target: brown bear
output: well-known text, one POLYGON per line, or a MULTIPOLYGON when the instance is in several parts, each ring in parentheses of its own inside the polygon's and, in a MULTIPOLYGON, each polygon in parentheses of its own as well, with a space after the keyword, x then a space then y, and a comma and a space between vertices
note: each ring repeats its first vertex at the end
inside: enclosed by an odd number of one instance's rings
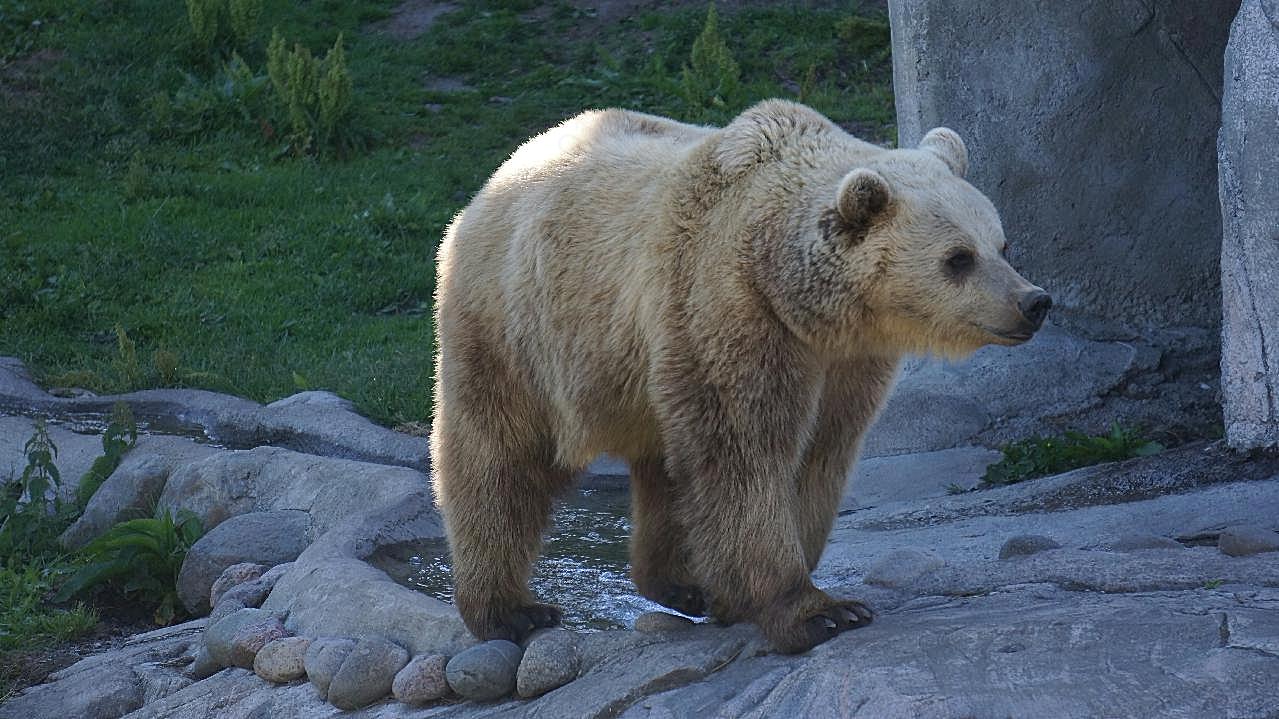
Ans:
POLYGON ((437 317, 438 349, 432 448, 434 487, 451 545, 456 606, 477 637, 520 640, 534 629, 559 622, 558 609, 536 601, 527 584, 554 499, 595 456, 607 452, 627 459, 632 474, 632 578, 643 596, 687 614, 754 622, 780 651, 799 652, 872 619, 867 606, 819 591, 809 576, 820 558, 861 438, 882 405, 904 353, 962 356, 986 344, 1021 344, 1040 326, 1051 300, 1004 261, 1005 240, 995 207, 963 178, 967 160, 964 143, 950 129, 935 128, 916 149, 889 150, 858 140, 807 106, 772 99, 753 106, 721 130, 622 110, 588 111, 524 143, 448 227, 438 254, 437 317))

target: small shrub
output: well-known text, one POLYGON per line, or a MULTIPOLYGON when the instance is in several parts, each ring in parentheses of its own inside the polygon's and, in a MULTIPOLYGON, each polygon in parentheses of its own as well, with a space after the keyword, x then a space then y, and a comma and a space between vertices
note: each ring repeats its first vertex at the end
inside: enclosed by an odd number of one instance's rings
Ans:
POLYGON ((218 46, 228 49, 236 48, 243 49, 251 43, 256 34, 257 24, 263 10, 263 0, 186 0, 187 14, 196 48, 206 52, 218 46))
POLYGON ((170 96, 166 93, 155 93, 146 102, 149 118, 148 132, 155 138, 181 138, 204 137, 227 130, 247 132, 266 132, 269 125, 267 119, 269 106, 266 98, 267 78, 254 72, 237 53, 232 53, 231 58, 222 63, 211 79, 204 79, 192 74, 184 74, 185 83, 170 96))
POLYGON ((136 445, 138 432, 129 404, 118 402, 113 406, 112 416, 102 437, 103 454, 94 460, 90 468, 82 478, 77 488, 77 503, 81 509, 85 507, 101 485, 118 467, 125 453, 136 445))
POLYGON ((216 41, 221 13, 223 5, 223 0, 186 0, 186 7, 193 38, 197 46, 203 50, 210 50, 216 41))
POLYGON ((719 33, 716 10, 713 4, 708 7, 705 24, 701 33, 693 43, 689 64, 682 69, 682 88, 686 100, 693 108, 704 111, 709 108, 724 108, 734 106, 739 101, 740 85, 740 70, 727 44, 719 33))
POLYGON ((1084 466, 1155 454, 1165 449, 1161 444, 1143 439, 1136 430, 1114 423, 1109 434, 1092 436, 1077 432, 1067 432, 1061 437, 1034 437, 1005 445, 1002 449, 1003 459, 988 466, 981 482, 987 486, 1011 484, 1033 478, 1061 473, 1084 466))
POLYGON ((129 338, 122 325, 116 325, 114 329, 117 340, 117 354, 113 361, 113 368, 122 386, 130 390, 134 389, 142 385, 145 373, 137 357, 136 344, 129 338))
POLYGON ((240 47, 245 47, 253 40, 256 34, 258 20, 262 11, 263 0, 229 0, 228 11, 232 34, 240 47))
POLYGON ((273 34, 268 50, 267 70, 277 102, 288 118, 291 130, 289 138, 294 153, 319 152, 332 148, 341 149, 344 144, 348 121, 353 107, 353 83, 346 65, 344 39, 341 34, 322 60, 315 58, 308 49, 298 44, 288 51, 284 39, 277 30, 273 34))
POLYGON ((49 436, 44 420, 37 420, 33 434, 24 446, 27 463, 19 479, 0 484, 0 563, 24 562, 37 557, 49 556, 57 552, 57 537, 71 520, 72 514, 58 499, 58 489, 61 483, 61 476, 54 462, 59 451, 49 436))
POLYGON ((203 534, 202 522, 193 514, 185 510, 179 512, 176 519, 166 511, 157 511, 154 517, 130 520, 117 524, 83 549, 82 554, 88 564, 76 572, 57 594, 59 602, 98 587, 109 586, 128 596, 156 605, 154 617, 157 624, 164 625, 172 623, 180 609, 176 588, 177 576, 188 550, 203 534))

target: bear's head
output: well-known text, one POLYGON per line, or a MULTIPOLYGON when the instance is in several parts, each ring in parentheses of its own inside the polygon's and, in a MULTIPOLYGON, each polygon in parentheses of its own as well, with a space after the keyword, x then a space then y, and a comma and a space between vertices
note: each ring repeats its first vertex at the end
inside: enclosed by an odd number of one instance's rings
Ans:
POLYGON ((964 356, 987 344, 1015 345, 1027 341, 1040 327, 1052 302, 1047 292, 1024 279, 1006 260, 1007 244, 997 211, 987 198, 964 179, 968 153, 959 135, 946 128, 932 129, 915 149, 882 150, 858 141, 806 107, 773 102, 741 117, 728 131, 744 126, 743 139, 732 138, 720 160, 734 175, 746 167, 775 169, 754 174, 761 185, 772 188, 753 222, 759 285, 779 315, 797 333, 834 351, 882 351, 964 356), (775 162, 760 163, 770 152, 775 162))
POLYGON ((997 211, 986 197, 963 179, 967 164, 967 151, 961 138, 948 128, 937 128, 926 134, 917 149, 888 151, 881 158, 847 173, 837 185, 825 223, 819 221, 820 241, 833 242, 854 251, 861 244, 864 259, 874 259, 873 271, 859 291, 864 310, 883 341, 903 351, 930 352, 951 356, 967 354, 986 344, 1016 345, 1026 341, 1040 328, 1052 303, 1048 293, 1024 279, 1007 261, 1007 244, 997 211))

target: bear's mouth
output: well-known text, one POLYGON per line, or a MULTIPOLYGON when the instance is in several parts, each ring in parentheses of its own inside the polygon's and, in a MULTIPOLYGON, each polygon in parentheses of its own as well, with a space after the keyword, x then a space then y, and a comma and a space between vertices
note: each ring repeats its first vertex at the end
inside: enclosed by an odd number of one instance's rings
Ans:
POLYGON ((974 323, 973 326, 988 334, 998 339, 1000 344, 1021 344, 1031 339, 1034 335, 1034 331, 1022 331, 1012 332, 1002 331, 974 323))

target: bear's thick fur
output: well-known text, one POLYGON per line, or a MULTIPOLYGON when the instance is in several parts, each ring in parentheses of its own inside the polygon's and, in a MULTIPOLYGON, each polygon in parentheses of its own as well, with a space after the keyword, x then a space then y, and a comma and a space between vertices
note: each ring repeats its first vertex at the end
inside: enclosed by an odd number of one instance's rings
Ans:
POLYGON ((755 622, 781 651, 800 652, 872 617, 858 602, 833 598, 812 585, 810 573, 821 556, 860 439, 882 405, 904 352, 963 355, 987 343, 1021 343, 1038 327, 1049 300, 1003 261, 1004 236, 990 201, 961 179, 968 159, 961 139, 943 127, 929 133, 918 149, 888 150, 857 140, 811 109, 785 101, 765 101, 718 130, 620 110, 586 112, 525 143, 449 226, 438 256, 437 320, 438 348, 432 451, 435 489, 451 545, 457 607, 478 637, 520 639, 534 628, 558 622, 558 610, 534 600, 527 583, 555 497, 597 454, 609 452, 630 462, 633 496, 632 576, 641 594, 684 613, 755 622))

